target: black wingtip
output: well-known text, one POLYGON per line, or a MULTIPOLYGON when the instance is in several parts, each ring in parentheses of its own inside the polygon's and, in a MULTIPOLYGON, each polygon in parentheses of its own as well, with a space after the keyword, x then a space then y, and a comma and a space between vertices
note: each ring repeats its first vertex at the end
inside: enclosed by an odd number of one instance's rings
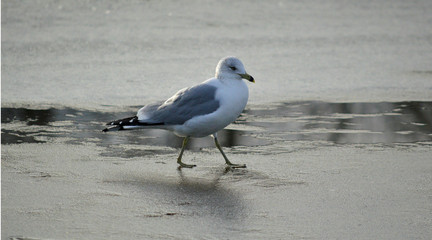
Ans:
POLYGON ((114 130, 123 130, 123 127, 118 125, 114 125, 110 127, 108 127, 102 130, 102 132, 106 132, 114 130))

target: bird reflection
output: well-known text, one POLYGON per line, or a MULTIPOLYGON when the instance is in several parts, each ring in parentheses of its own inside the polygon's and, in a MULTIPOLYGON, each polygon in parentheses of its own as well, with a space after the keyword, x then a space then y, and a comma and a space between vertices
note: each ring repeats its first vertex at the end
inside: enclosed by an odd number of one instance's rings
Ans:
POLYGON ((220 179, 228 173, 234 171, 238 171, 238 169, 235 169, 228 166, 225 167, 220 169, 216 171, 215 175, 212 180, 208 181, 208 178, 205 183, 201 181, 197 181, 197 179, 195 178, 190 178, 186 177, 183 171, 184 171, 182 167, 178 167, 177 170, 180 180, 180 185, 184 187, 194 188, 202 190, 211 190, 216 188, 219 183, 220 179))

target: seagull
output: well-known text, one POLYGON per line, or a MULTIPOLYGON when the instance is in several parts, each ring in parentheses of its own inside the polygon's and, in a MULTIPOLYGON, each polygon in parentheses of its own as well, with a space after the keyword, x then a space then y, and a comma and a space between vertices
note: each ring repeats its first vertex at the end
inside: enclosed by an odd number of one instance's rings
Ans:
POLYGON ((192 168, 197 165, 182 163, 182 157, 183 153, 190 138, 200 138, 211 135, 213 136, 215 145, 223 156, 227 165, 232 168, 245 168, 246 164, 237 164, 231 163, 223 151, 218 141, 217 132, 236 120, 246 106, 248 99, 248 86, 242 79, 255 83, 254 78, 246 72, 243 64, 237 57, 224 57, 218 63, 216 69, 215 77, 209 79, 197 85, 187 88, 182 89, 165 101, 146 105, 140 109, 135 116, 110 122, 105 125, 109 126, 101 131, 106 132, 116 130, 146 129, 153 128, 163 129, 171 131, 176 135, 184 138, 180 152, 177 161, 179 167, 192 168))

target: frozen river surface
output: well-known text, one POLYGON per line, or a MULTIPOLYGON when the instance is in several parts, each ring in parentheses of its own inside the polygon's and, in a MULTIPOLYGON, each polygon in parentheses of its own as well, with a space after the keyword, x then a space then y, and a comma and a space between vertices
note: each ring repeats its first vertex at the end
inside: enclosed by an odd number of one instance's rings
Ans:
POLYGON ((432 1, 126 1, 18 1, 2 0, 2 64, 1 81, 2 239, 353 239, 429 239, 432 234, 432 160, 432 1), (133 114, 143 104, 168 98, 179 89, 199 83, 213 76, 218 59, 230 55, 238 56, 257 82, 249 85, 250 93, 249 105, 236 122, 220 132, 221 144, 232 161, 247 164, 248 168, 234 171, 225 169, 223 160, 210 138, 193 139, 184 155, 185 162, 197 164, 198 168, 177 170, 176 159, 182 139, 162 130, 110 133, 101 133, 104 122, 133 114))

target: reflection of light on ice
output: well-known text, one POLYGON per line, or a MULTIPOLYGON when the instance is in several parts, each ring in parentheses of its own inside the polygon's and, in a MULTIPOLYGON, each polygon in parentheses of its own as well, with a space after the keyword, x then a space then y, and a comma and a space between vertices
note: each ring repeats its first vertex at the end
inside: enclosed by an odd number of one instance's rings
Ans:
POLYGON ((405 135, 412 134, 415 132, 411 131, 396 131, 395 133, 405 135))
POLYGON ((410 124, 418 126, 424 126, 428 124, 423 123, 419 123, 413 122, 410 124))

